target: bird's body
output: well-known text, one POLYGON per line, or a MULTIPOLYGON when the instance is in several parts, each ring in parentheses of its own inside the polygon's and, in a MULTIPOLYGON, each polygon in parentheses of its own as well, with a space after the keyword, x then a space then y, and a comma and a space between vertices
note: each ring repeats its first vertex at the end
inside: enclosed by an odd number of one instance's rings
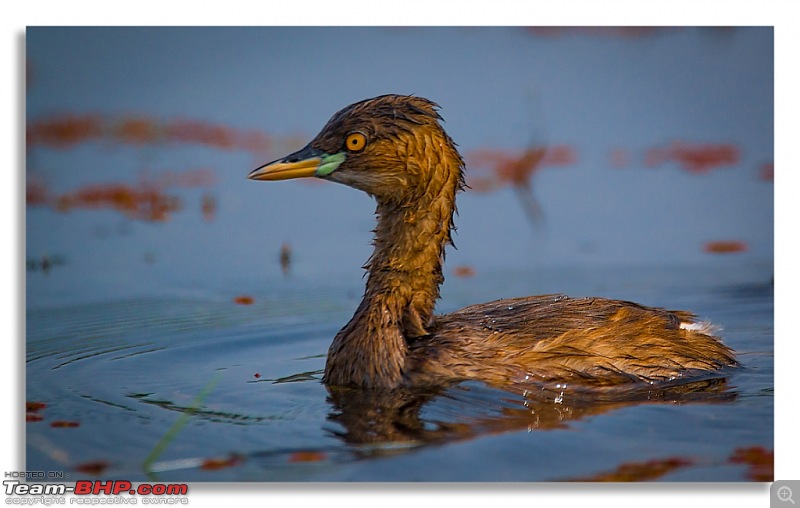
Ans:
POLYGON ((446 315, 434 316, 434 308, 443 279, 444 248, 451 240, 456 194, 463 189, 463 162, 454 144, 442 128, 435 104, 420 97, 385 95, 354 104, 335 114, 322 130, 304 149, 251 172, 250 179, 269 180, 314 176, 349 185, 373 196, 377 202, 374 252, 365 267, 369 274, 363 299, 352 319, 335 337, 328 353, 324 379, 328 385, 351 385, 372 389, 390 389, 402 386, 437 385, 463 379, 477 379, 497 386, 526 381, 575 383, 598 386, 669 381, 737 365, 733 352, 688 312, 658 309, 627 302, 597 298, 574 299, 559 295, 534 296, 474 305, 446 315))
POLYGON ((670 381, 730 365, 731 358, 715 339, 699 331, 690 313, 646 307, 630 302, 600 298, 571 298, 564 295, 545 295, 499 300, 490 303, 474 305, 435 319, 431 334, 411 344, 407 361, 409 376, 415 383, 433 382, 437 375, 463 379, 476 378, 496 384, 524 382, 558 382, 600 386, 608 386, 634 382, 652 383, 670 381))

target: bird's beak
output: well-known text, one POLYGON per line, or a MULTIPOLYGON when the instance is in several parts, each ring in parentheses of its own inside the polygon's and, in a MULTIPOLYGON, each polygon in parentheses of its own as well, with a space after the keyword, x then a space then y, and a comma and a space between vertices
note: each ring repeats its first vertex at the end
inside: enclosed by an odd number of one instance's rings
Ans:
POLYGON ((302 150, 257 168, 248 175, 248 179, 273 181, 316 176, 324 177, 336 170, 345 159, 345 153, 329 154, 306 145, 302 150))

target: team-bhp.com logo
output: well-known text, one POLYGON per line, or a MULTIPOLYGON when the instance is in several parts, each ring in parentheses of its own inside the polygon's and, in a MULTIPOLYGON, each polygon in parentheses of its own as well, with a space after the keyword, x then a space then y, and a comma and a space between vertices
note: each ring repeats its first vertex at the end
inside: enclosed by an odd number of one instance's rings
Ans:
POLYGON ((33 483, 23 483, 17 480, 5 480, 3 483, 6 496, 17 496, 6 498, 6 504, 30 505, 39 504, 47 506, 54 504, 66 504, 66 496, 72 494, 69 500, 70 504, 136 504, 141 500, 142 504, 188 504, 188 498, 174 496, 185 496, 188 492, 188 484, 182 484, 142 483, 134 485, 129 481, 122 480, 110 481, 99 481, 79 480, 75 482, 74 486, 63 483, 51 483, 47 484, 33 483), (148 496, 139 498, 130 496, 148 496), (96 497, 103 495, 113 497, 96 497))

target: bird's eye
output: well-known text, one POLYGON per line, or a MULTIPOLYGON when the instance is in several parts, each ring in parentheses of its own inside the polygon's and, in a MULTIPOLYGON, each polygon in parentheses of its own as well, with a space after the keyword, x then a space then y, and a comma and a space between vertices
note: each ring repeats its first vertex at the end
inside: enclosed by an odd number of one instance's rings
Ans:
POLYGON ((354 132, 347 135, 345 142, 345 147, 348 151, 353 152, 358 152, 362 151, 365 147, 367 142, 366 137, 363 133, 359 132, 354 132))

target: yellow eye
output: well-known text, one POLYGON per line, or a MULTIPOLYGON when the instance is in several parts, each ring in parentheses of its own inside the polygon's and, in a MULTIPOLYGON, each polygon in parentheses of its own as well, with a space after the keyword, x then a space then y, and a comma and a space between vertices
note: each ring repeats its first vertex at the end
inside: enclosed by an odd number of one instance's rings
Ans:
POLYGON ((358 152, 362 151, 365 147, 367 142, 365 135, 360 132, 354 132, 347 135, 345 142, 345 147, 348 151, 353 152, 358 152))

